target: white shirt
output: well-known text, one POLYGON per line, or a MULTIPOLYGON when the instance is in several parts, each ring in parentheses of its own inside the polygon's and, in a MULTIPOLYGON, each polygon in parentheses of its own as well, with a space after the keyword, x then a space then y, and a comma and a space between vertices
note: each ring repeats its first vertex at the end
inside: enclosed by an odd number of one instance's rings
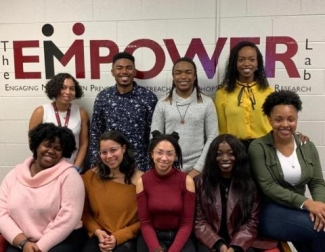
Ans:
MULTIPOLYGON (((79 106, 75 104, 72 104, 71 108, 71 112, 69 120, 67 127, 72 130, 73 133, 75 138, 76 144, 76 151, 74 151, 71 157, 72 158, 67 159, 67 161, 73 164, 75 160, 79 147, 79 137, 81 129, 81 119, 79 106)), ((43 105, 44 112, 43 117, 43 123, 47 122, 48 123, 54 123, 57 127, 58 125, 57 120, 56 118, 54 109, 52 103, 48 103, 48 104, 43 105)), ((64 126, 66 112, 59 112, 60 120, 62 125, 64 126)))
POLYGON ((281 152, 277 150, 277 155, 280 162, 284 177, 284 180, 289 183, 293 185, 295 185, 300 181, 301 177, 301 168, 297 155, 296 150, 297 146, 295 140, 294 143, 294 150, 292 154, 288 157, 284 156, 281 152))

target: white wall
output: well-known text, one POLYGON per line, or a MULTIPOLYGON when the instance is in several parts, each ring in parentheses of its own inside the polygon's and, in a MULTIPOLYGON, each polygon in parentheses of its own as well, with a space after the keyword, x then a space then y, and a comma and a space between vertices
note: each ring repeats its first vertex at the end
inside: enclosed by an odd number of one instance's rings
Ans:
MULTIPOLYGON (((0 13, 0 179, 15 165, 30 155, 27 144, 27 131, 29 117, 35 107, 47 102, 42 86, 46 83, 43 41, 51 41, 65 54, 75 41, 79 40, 84 46, 78 52, 84 52, 84 62, 77 62, 78 66, 85 64, 85 77, 77 80, 87 89, 83 98, 77 102, 91 114, 93 102, 99 88, 115 84, 110 74, 111 63, 100 64, 100 79, 91 78, 90 49, 91 40, 109 40, 122 51, 126 48, 133 50, 136 58, 136 66, 139 71, 150 71, 157 62, 162 64, 162 70, 157 72, 155 77, 148 79, 136 79, 140 84, 152 88, 164 89, 156 92, 158 96, 164 95, 166 88, 171 86, 171 70, 173 63, 165 41, 174 42, 180 55, 185 55, 192 40, 200 38, 210 59, 217 44, 225 39, 225 44, 221 51, 218 65, 213 67, 218 73, 207 76, 204 70, 208 65, 207 60, 201 62, 198 56, 193 57, 199 69, 199 84, 204 88, 204 92, 213 97, 216 85, 220 81, 229 52, 231 39, 238 37, 256 37, 260 43, 259 47, 270 67, 274 57, 269 53, 274 41, 281 42, 278 37, 285 37, 284 42, 291 41, 288 46, 279 43, 275 48, 275 54, 287 53, 297 45, 297 52, 291 57, 285 56, 284 60, 292 64, 290 71, 279 60, 275 64, 274 76, 268 77, 272 87, 296 89, 303 99, 303 111, 300 116, 299 130, 310 137, 317 145, 323 165, 325 164, 325 136, 324 76, 325 64, 323 57, 325 50, 325 1, 317 0, 275 0, 271 1, 251 0, 206 0, 202 1, 188 0, 173 1, 169 0, 55 0, 15 0, 7 1, 1 0, 0 13), (161 56, 157 59, 151 49, 136 46, 136 40, 149 39, 148 45, 160 49, 165 57, 165 62, 161 56), (25 73, 40 72, 40 78, 17 79, 17 69, 20 65, 25 73), (18 45, 20 40, 25 46, 21 51, 23 57, 34 56, 22 63, 21 57, 13 49, 13 44, 18 45), (43 36, 42 29, 45 24, 51 24, 54 29, 53 35, 49 37, 43 36), (76 23, 82 23, 85 29, 80 36, 75 35, 72 30, 76 23), (27 91, 9 91, 10 88, 21 88, 34 89, 27 91), (33 47, 26 47, 26 40, 31 42, 33 47), (300 77, 289 77, 296 71, 300 77)), ((66 71, 76 76, 74 57, 64 66, 54 59, 55 73, 66 71)), ((102 47, 99 51, 99 56, 104 57, 113 52, 102 47)))

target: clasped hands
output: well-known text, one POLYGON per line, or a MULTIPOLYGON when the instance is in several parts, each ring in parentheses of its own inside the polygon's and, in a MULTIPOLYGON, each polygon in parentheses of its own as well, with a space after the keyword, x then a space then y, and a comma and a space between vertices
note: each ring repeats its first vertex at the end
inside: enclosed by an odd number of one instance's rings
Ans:
MULTIPOLYGON (((23 246, 22 252, 42 252, 39 248, 37 244, 35 242, 29 241, 23 246)), ((24 233, 20 233, 14 238, 13 242, 13 246, 17 247, 19 243, 20 243, 27 238, 24 233)))
POLYGON ((31 242, 27 242, 23 248, 23 250, 21 251, 26 252, 42 252, 38 247, 36 243, 31 242))
POLYGON ((304 209, 308 210, 312 222, 314 222, 314 229, 318 231, 325 231, 325 204, 322 202, 316 201, 310 200, 312 199, 307 199, 304 203, 304 209))
POLYGON ((101 252, 108 252, 113 251, 113 250, 116 246, 116 240, 114 236, 112 235, 107 234, 105 231, 98 229, 97 229, 94 234, 96 235, 99 241, 99 247, 101 252))
POLYGON ((225 244, 221 246, 219 251, 222 252, 234 252, 234 249, 231 247, 228 248, 225 244))

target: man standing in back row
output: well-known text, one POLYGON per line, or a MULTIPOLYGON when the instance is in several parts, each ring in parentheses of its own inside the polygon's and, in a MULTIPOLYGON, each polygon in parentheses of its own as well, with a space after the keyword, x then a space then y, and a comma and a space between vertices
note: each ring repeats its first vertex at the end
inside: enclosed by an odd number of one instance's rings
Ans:
MULTIPOLYGON (((111 130, 118 130, 128 139, 135 152, 135 157, 137 164, 137 168, 142 171, 149 170, 148 146, 151 122, 154 109, 157 102, 157 98, 155 94, 147 89, 138 85, 134 80, 136 72, 134 62, 134 58, 131 54, 124 52, 120 52, 113 57, 112 74, 116 81, 116 85, 104 89, 96 97, 93 110, 92 121, 90 129, 90 162, 91 166, 95 165, 98 158, 98 150, 99 137, 103 132, 111 130)), ((114 154, 109 154, 113 156, 114 154)))
POLYGON ((171 90, 167 96, 160 99, 155 109, 151 126, 151 131, 157 130, 165 134, 170 134, 174 131, 180 135, 179 144, 182 150, 183 164, 182 171, 188 173, 192 178, 202 172, 208 150, 211 143, 218 134, 216 109, 211 98, 202 93, 198 83, 197 67, 193 60, 186 57, 184 57, 177 60, 174 64, 172 71, 173 80, 171 90))

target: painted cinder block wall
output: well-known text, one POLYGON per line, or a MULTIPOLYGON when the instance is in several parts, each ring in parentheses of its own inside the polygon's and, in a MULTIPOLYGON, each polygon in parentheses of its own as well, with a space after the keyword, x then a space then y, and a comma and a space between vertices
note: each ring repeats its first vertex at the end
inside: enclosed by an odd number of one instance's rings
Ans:
MULTIPOLYGON (((182 56, 199 49, 195 47, 189 50, 191 42, 201 41, 204 50, 200 52, 200 57, 206 53, 208 60, 194 56, 199 72, 199 83, 207 95, 214 97, 216 85, 220 82, 231 44, 236 38, 249 37, 259 42, 259 46, 268 64, 269 81, 274 88, 296 89, 303 101, 303 110, 299 118, 298 130, 309 136, 317 145, 323 166, 325 163, 325 123, 324 93, 325 49, 325 2, 320 0, 275 0, 271 1, 251 0, 182 0, 178 1, 164 0, 124 0, 120 1, 106 0, 14 0, 8 1, 0 0, 0 180, 15 165, 31 155, 27 143, 27 132, 29 118, 35 107, 47 102, 42 86, 46 83, 44 52, 44 41, 51 41, 64 55, 76 40, 82 41, 84 57, 84 61, 75 63, 73 56, 65 67, 58 60, 54 59, 55 73, 66 71, 76 76, 76 64, 85 66, 85 77, 77 79, 85 88, 85 96, 76 102, 87 110, 91 117, 94 99, 101 88, 115 84, 110 72, 111 63, 103 63, 98 66, 100 79, 93 79, 91 65, 91 41, 110 41, 117 45, 119 51, 133 50, 136 58, 136 67, 140 72, 147 71, 152 73, 153 77, 148 79, 137 79, 138 83, 154 90, 159 97, 163 96, 171 85, 171 70, 173 63, 172 59, 175 55, 174 48, 182 56), (24 46, 21 50, 23 57, 31 56, 31 62, 24 58, 18 56, 18 51, 14 52, 13 45, 17 45, 22 41, 25 46, 27 41, 33 41, 31 47, 24 46), (218 65, 209 63, 216 46, 225 40, 224 45, 219 47, 218 65), (46 36, 42 33, 45 23, 53 26, 53 34, 46 36), (72 30, 78 22, 84 29, 79 35, 72 30), (274 53, 278 56, 283 54, 284 63, 276 60, 273 71, 274 53), (39 73, 39 77, 23 78, 32 72, 39 73), (296 47, 296 52, 290 58, 287 53, 296 47), (146 43, 156 49, 153 50, 142 45, 146 43), (157 65, 162 67, 158 70, 152 70, 157 65), (160 51, 157 59, 154 51, 160 51), (168 42, 173 42, 176 47, 172 47, 168 42), (276 44, 273 54, 270 50, 276 44)), ((96 55, 104 58, 114 51, 102 46, 96 55)))

